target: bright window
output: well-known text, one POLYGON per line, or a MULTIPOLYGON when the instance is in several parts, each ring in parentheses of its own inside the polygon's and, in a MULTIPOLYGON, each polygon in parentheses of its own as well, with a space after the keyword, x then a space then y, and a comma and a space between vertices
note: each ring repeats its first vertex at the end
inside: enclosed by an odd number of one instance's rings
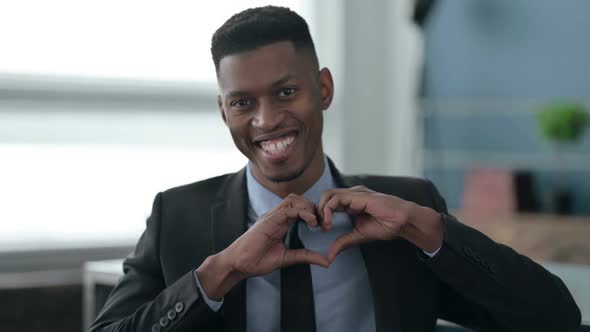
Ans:
POLYGON ((82 143, 0 143, 0 200, 2 207, 0 239, 0 251, 134 244, 145 227, 145 219, 149 215, 153 199, 157 192, 179 185, 238 170, 246 164, 246 160, 234 147, 226 128, 218 114, 139 114, 133 113, 110 115, 84 113, 79 115, 37 114, 36 121, 23 114, 11 117, 0 116, 0 122, 25 130, 42 130, 41 124, 47 125, 46 131, 58 133, 71 127, 77 128, 78 132, 72 132, 71 139, 82 143), (121 136, 119 144, 90 142, 95 130, 100 127, 107 131, 121 136), (192 131, 194 141, 184 140, 192 131), (142 137, 147 144, 137 143, 142 137))
POLYGON ((253 0, 218 0, 212 1, 176 0, 169 1, 159 0, 20 0, 16 1, 1 1, 0 6, 0 39, 2 46, 0 61, 0 72, 36 73, 152 79, 213 81, 215 77, 209 50, 211 37, 214 31, 234 13, 246 8, 270 4, 287 6, 304 16, 308 16, 306 2, 302 0, 283 0, 275 1, 253 0))

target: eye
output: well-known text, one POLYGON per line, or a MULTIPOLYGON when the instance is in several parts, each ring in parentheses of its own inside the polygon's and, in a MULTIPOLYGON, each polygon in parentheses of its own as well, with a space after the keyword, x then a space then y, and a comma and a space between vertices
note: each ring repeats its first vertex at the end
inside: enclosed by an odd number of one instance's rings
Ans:
POLYGON ((278 94, 280 98, 281 97, 288 97, 294 95, 296 91, 296 89, 291 87, 287 87, 280 90, 278 94))
POLYGON ((250 107, 253 103, 253 101, 249 99, 238 99, 236 100, 231 102, 230 105, 231 107, 236 108, 246 108, 250 107))

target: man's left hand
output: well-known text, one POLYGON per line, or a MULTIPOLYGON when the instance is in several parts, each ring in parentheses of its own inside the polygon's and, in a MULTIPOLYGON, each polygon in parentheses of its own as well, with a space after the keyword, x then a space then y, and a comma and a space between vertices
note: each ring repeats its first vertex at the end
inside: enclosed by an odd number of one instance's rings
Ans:
POLYGON ((397 237, 404 238, 423 250, 427 252, 434 252, 442 246, 444 235, 444 227, 441 216, 434 210, 397 197, 376 192, 362 186, 358 186, 351 188, 341 188, 329 190, 324 193, 319 203, 318 210, 322 220, 322 229, 331 230, 333 212, 347 212, 355 221, 352 231, 337 238, 330 248, 328 254, 328 258, 330 262, 343 250, 351 246, 375 240, 390 240, 397 237))

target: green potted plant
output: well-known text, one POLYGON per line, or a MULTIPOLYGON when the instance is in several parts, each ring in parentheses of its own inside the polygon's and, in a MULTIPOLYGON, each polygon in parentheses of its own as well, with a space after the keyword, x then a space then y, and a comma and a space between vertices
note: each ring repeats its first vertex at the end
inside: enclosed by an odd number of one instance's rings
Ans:
POLYGON ((582 105, 573 103, 558 103, 545 106, 538 114, 538 123, 543 137, 548 141, 559 144, 572 144, 577 142, 581 138, 588 123, 588 114, 586 110, 582 105))
MULTIPOLYGON (((547 104, 538 114, 537 120, 539 130, 543 138, 553 145, 554 155, 556 163, 560 162, 560 154, 563 149, 569 146, 572 146, 579 142, 588 124, 589 118, 588 112, 583 105, 569 102, 547 104)), ((551 207, 551 212, 561 214, 566 214, 571 212, 571 193, 565 189, 555 175, 553 181, 553 187, 548 195, 548 203, 551 207)), ((555 173, 559 171, 555 169, 555 173)))

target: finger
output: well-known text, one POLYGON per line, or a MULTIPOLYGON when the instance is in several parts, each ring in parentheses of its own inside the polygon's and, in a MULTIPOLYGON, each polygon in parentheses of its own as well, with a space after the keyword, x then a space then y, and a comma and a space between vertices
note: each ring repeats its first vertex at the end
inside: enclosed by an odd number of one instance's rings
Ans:
POLYGON ((353 190, 351 191, 362 192, 374 192, 374 191, 370 189, 365 186, 361 185, 358 185, 349 189, 353 190))
POLYGON ((328 201, 330 201, 335 195, 340 194, 349 194, 350 197, 355 193, 368 192, 372 192, 371 190, 363 186, 356 186, 351 188, 337 188, 328 190, 323 193, 321 197, 320 201, 318 205, 318 209, 320 214, 320 218, 324 218, 324 208, 328 201))
POLYGON ((312 264, 324 267, 325 268, 329 267, 330 263, 329 259, 316 252, 306 249, 291 249, 286 251, 283 260, 281 267, 285 267, 296 264, 312 264))
POLYGON ((323 216, 322 221, 322 226, 325 231, 330 230, 332 227, 333 222, 332 221, 333 216, 333 212, 331 209, 323 207, 322 212, 323 216))
POLYGON ((326 206, 330 207, 333 212, 345 212, 352 215, 356 215, 361 213, 366 212, 367 205, 371 197, 365 193, 361 193, 357 192, 347 191, 348 192, 339 193, 333 196, 331 200, 326 203, 326 206))
POLYGON ((327 211, 325 208, 326 203, 338 192, 338 189, 332 189, 324 192, 321 197, 320 201, 317 207, 318 212, 322 221, 322 227, 325 231, 331 229, 332 225, 332 211, 327 211))
POLYGON ((321 223, 320 218, 318 218, 317 210, 315 204, 304 197, 296 194, 290 194, 285 200, 289 200, 289 206, 295 208, 301 209, 310 212, 316 216, 315 220, 311 224, 305 220, 308 225, 312 227, 316 227, 321 223))
POLYGON ((319 213, 321 218, 323 219, 324 217, 323 208, 326 202, 329 201, 329 200, 335 192, 334 188, 330 190, 325 190, 327 191, 323 192, 317 207, 319 213))
POLYGON ((329 249, 328 254, 328 259, 331 263, 339 253, 344 250, 350 247, 367 241, 365 239, 358 231, 353 230, 352 232, 344 234, 338 237, 333 243, 329 249))
POLYGON ((290 224, 298 220, 302 220, 311 227, 317 227, 318 223, 317 218, 315 214, 305 210, 297 208, 286 208, 282 210, 283 214, 283 218, 280 222, 286 223, 290 224))
POLYGON ((318 227, 319 225, 322 229, 326 230, 322 225, 322 218, 321 218, 316 205, 311 201, 304 197, 295 194, 291 194, 288 196, 291 200, 291 205, 294 207, 300 208, 315 214, 316 218, 316 224, 308 224, 313 227, 318 227))
POLYGON ((318 206, 314 206, 314 212, 317 218, 318 223, 320 228, 324 231, 326 231, 328 230, 325 225, 323 219, 323 218, 320 213, 318 206))
POLYGON ((313 213, 315 210, 315 204, 304 197, 296 194, 289 194, 285 199, 284 201, 288 202, 288 206, 291 207, 299 208, 313 213))
POLYGON ((299 215, 300 217, 308 226, 313 227, 318 227, 318 219, 315 214, 307 211, 299 210, 301 211, 299 215))
POLYGON ((333 195, 331 199, 325 204, 325 207, 329 208, 334 212, 345 212, 350 207, 352 203, 354 198, 352 193, 338 193, 334 195, 333 195))
POLYGON ((323 209, 324 215, 324 223, 326 224, 326 228, 329 229, 333 226, 333 216, 334 212, 340 212, 347 211, 352 202, 353 198, 352 193, 348 192, 340 192, 332 195, 332 197, 325 203, 323 209))

